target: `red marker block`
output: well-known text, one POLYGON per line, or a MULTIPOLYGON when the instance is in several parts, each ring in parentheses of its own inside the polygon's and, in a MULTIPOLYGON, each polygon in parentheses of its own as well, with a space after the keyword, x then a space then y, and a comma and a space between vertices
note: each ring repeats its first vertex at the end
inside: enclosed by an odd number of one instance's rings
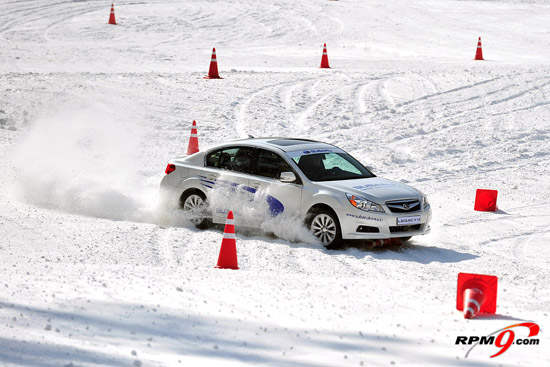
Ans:
POLYGON ((476 193, 476 197, 475 201, 474 210, 479 211, 493 211, 493 212, 497 210, 497 200, 498 192, 497 190, 493 190, 477 189, 476 193))

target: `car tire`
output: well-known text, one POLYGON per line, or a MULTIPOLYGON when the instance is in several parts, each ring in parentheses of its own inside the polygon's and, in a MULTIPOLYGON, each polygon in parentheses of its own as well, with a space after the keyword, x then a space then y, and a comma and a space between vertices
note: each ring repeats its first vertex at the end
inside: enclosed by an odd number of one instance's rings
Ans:
POLYGON ((322 243, 325 248, 332 250, 340 248, 342 244, 342 237, 340 225, 337 217, 335 213, 326 209, 317 209, 310 213, 308 224, 308 228, 317 239, 322 243))
POLYGON ((181 208, 188 217, 187 219, 191 221, 197 228, 202 229, 208 228, 211 223, 208 213, 208 206, 205 194, 198 190, 195 190, 184 193, 181 198, 181 208))

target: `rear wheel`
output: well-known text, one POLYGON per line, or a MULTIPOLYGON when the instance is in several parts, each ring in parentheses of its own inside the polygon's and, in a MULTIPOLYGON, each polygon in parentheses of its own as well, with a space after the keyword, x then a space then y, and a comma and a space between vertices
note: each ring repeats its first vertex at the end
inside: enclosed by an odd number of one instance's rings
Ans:
POLYGON ((208 227, 210 223, 208 212, 208 206, 206 200, 206 196, 202 192, 198 191, 192 191, 183 195, 181 201, 182 209, 186 215, 186 218, 192 222, 196 227, 200 229, 204 229, 208 227))
POLYGON ((336 249, 341 246, 342 240, 341 231, 338 219, 334 213, 325 209, 320 209, 311 213, 309 224, 309 228, 312 233, 323 245, 326 249, 336 249))

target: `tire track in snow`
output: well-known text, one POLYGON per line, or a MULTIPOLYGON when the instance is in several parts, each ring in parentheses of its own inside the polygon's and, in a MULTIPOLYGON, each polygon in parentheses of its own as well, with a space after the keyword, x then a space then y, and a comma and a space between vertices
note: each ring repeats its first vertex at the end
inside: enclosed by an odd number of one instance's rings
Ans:
MULTIPOLYGON (((235 129, 240 137, 245 138, 250 134, 249 128, 255 124, 249 120, 256 118, 254 112, 250 107, 256 99, 271 91, 276 91, 271 94, 276 95, 279 90, 284 87, 289 86, 297 88, 304 83, 311 80, 315 80, 317 78, 310 77, 304 78, 298 80, 281 82, 258 89, 248 94, 244 97, 231 103, 234 105, 234 113, 236 121, 235 124, 235 129)), ((282 106, 290 105, 291 96, 285 96, 282 106)), ((255 131, 251 131, 252 135, 257 136, 259 132, 255 131)), ((256 123, 256 128, 259 127, 256 123)))
MULTIPOLYGON (((477 112, 481 116, 488 114, 487 109, 496 103, 488 98, 493 95, 498 91, 502 90, 502 86, 497 84, 493 86, 494 82, 502 80, 501 76, 469 85, 451 89, 438 93, 433 93, 420 98, 410 100, 401 103, 399 107, 409 107, 410 113, 419 113, 416 111, 424 111, 431 110, 429 115, 430 119, 443 122, 436 130, 429 132, 441 136, 445 136, 449 130, 463 129, 465 127, 470 127, 479 126, 479 121, 475 118, 470 118, 470 121, 463 122, 459 124, 453 123, 449 125, 444 122, 448 121, 452 121, 464 120, 463 117, 477 112), (456 94, 472 88, 477 88, 488 85, 492 86, 492 91, 476 94, 465 99, 459 98, 456 94), (419 102, 422 102, 429 100, 431 101, 427 110, 417 106, 419 102), (444 113, 449 107, 455 112, 445 115, 444 113), (461 105, 461 108, 452 107, 456 105, 461 105), (467 101, 470 105, 467 108, 467 101), (443 114, 441 117, 437 115, 443 114)), ((511 102, 516 98, 528 95, 530 91, 537 91, 541 90, 549 84, 545 82, 542 86, 534 86, 515 94, 513 98, 503 99, 502 103, 511 102)), ((545 107, 539 103, 532 107, 545 107)), ((507 114, 514 111, 507 111, 499 114, 507 114)), ((493 129, 489 126, 488 128, 493 129)))
MULTIPOLYGON (((298 114, 293 123, 293 130, 299 133, 306 133, 305 128, 304 127, 308 126, 307 122, 317 111, 320 107, 324 107, 328 108, 330 114, 336 114, 344 120, 348 120, 352 119, 346 114, 350 114, 349 110, 343 112, 340 110, 335 112, 335 108, 345 107, 349 107, 344 98, 341 99, 336 96, 349 89, 355 96, 359 85, 363 84, 363 81, 352 81, 347 75, 343 74, 334 76, 344 77, 345 81, 345 85, 336 88, 332 87, 329 92, 325 92, 321 93, 317 92, 319 85, 325 81, 332 81, 331 77, 326 77, 316 82, 310 89, 310 96, 314 99, 304 111, 298 114), (328 101, 335 96, 336 100, 332 107, 326 107, 328 105, 327 101, 328 101)), ((321 119, 320 123, 321 127, 328 123, 321 119)), ((310 128, 317 129, 318 125, 310 125, 310 128)), ((349 100, 356 100, 356 97, 350 96, 349 100)), ((315 136, 319 136, 323 132, 317 132, 315 136)), ((336 81, 336 83, 340 83, 340 81, 336 81)), ((356 104, 354 108, 358 108, 356 104)), ((352 115, 354 111, 350 111, 352 115)))
POLYGON ((494 105, 511 102, 524 96, 536 90, 538 91, 538 90, 542 88, 550 86, 550 82, 544 82, 543 84, 539 86, 535 86, 527 89, 520 89, 518 92, 516 88, 513 89, 516 89, 514 94, 501 99, 492 101, 489 105, 494 105))
POLYGON ((521 263, 531 267, 536 267, 545 271, 548 271, 550 264, 550 249, 547 244, 550 243, 550 230, 543 231, 548 227, 544 226, 540 226, 541 231, 533 234, 537 235, 530 235, 526 241, 522 241, 520 246, 515 248, 515 252, 518 258, 522 259, 521 263))
MULTIPOLYGON (((416 161, 420 159, 439 160, 442 155, 447 157, 446 161, 450 166, 462 166, 469 153, 464 147, 470 141, 479 140, 483 154, 479 158, 487 156, 495 144, 506 152, 498 164, 509 161, 502 169, 507 170, 520 163, 524 167, 518 159, 526 159, 525 153, 520 157, 514 157, 512 151, 498 142, 486 141, 494 134, 495 130, 509 130, 512 134, 520 127, 497 123, 483 117, 493 115, 490 104, 496 91, 511 85, 525 85, 524 75, 519 75, 511 80, 502 76, 495 77, 435 93, 429 90, 439 90, 432 81, 421 73, 419 76, 410 76, 413 87, 427 94, 417 98, 410 98, 398 91, 405 100, 393 97, 396 108, 393 113, 388 105, 380 104, 377 110, 370 112, 369 126, 375 126, 375 129, 369 129, 369 137, 375 141, 387 142, 387 149, 382 146, 375 155, 382 157, 393 156, 391 162, 401 164, 410 160, 416 161), (406 133, 400 133, 399 125, 405 127, 406 133), (481 89, 472 96, 472 88, 481 89)), ((375 101, 384 87, 393 87, 385 80, 407 76, 393 74, 383 80, 359 87, 358 110, 363 114, 367 113, 366 104, 360 103, 369 95, 376 96, 371 99, 375 101)), ((529 133, 525 138, 517 139, 519 146, 518 151, 539 152, 533 155, 537 161, 545 159, 545 153, 531 144, 531 140, 543 139, 545 135, 544 130, 539 129, 529 133)), ((548 87, 545 80, 527 88, 535 93, 534 102, 539 101, 548 87)), ((453 175, 455 170, 442 169, 437 173, 438 177, 448 177, 453 175)), ((348 133, 362 134, 366 126, 351 127, 348 133)), ((494 172, 496 162, 487 168, 479 167, 480 172, 494 172)), ((530 102, 528 91, 518 98, 525 103, 530 102)), ((509 100, 510 105, 518 104, 516 100, 509 100)), ((332 138, 334 134, 324 134, 332 138)), ((363 149, 359 155, 365 154, 363 149)), ((414 97, 414 93, 408 96, 414 97)))
POLYGON ((48 10, 53 9, 51 8, 57 9, 59 5, 66 5, 66 2, 58 2, 56 3, 31 7, 27 7, 10 12, 3 12, 0 19, 5 18, 9 19, 13 15, 17 15, 14 20, 3 23, 3 26, 0 26, 0 37, 5 39, 4 34, 16 28, 29 23, 33 23, 38 20, 46 18, 53 13, 48 10), (44 15, 40 14, 42 10, 47 11, 44 15), (35 15, 34 17, 30 17, 30 15, 35 15))
POLYGON ((356 94, 356 98, 357 110, 358 110, 360 114, 364 114, 368 112, 368 109, 365 101, 366 97, 367 89, 371 88, 379 83, 379 82, 380 81, 376 80, 365 84, 362 84, 358 85, 358 90, 356 94))
MULTIPOLYGON (((488 79, 478 82, 472 84, 466 85, 448 90, 443 91, 436 93, 426 95, 416 99, 410 101, 404 102, 400 105, 402 106, 414 103, 423 100, 438 98, 442 96, 459 92, 478 87, 487 84, 494 82, 494 81, 502 79, 502 77, 498 77, 494 78, 488 79)), ((477 98, 479 97, 474 97, 477 98)), ((449 102, 452 103, 454 102, 449 102)))
MULTIPOLYGON (((303 89, 304 83, 302 82, 290 86, 287 90, 282 99, 283 99, 284 104, 283 104, 286 109, 289 110, 293 108, 293 103, 292 105, 293 98, 292 98, 298 89, 303 89)), ((294 102, 294 106, 296 106, 298 102, 294 102)))
POLYGON ((360 84, 355 92, 356 94, 356 101, 357 109, 360 114, 370 114, 371 116, 376 115, 383 111, 388 111, 392 108, 387 97, 384 85, 389 79, 400 77, 404 74, 398 71, 397 73, 390 73, 384 74, 374 77, 374 79, 369 82, 360 84), (370 99, 370 104, 374 107, 370 110, 368 109, 365 100, 370 99))
MULTIPOLYGON (((463 99, 457 98, 451 98, 451 101, 441 103, 441 106, 448 107, 452 107, 450 106, 465 104, 465 102, 471 102, 476 104, 470 108, 462 108, 462 112, 453 116, 459 116, 490 106, 492 109, 495 105, 515 102, 518 99, 528 95, 532 92, 537 91, 544 87, 547 87, 550 83, 546 82, 540 86, 536 85, 531 87, 518 90, 519 84, 515 83, 504 87, 496 85, 492 88, 493 90, 463 99), (503 89, 513 90, 514 94, 505 98, 501 98, 500 100, 490 100, 490 97, 497 95, 502 95, 503 89), (480 98, 488 101, 485 103, 479 103, 480 98)), ((503 78, 495 78, 487 82, 497 81, 503 78)), ((484 82, 483 84, 477 83, 475 87, 487 84, 484 82)), ((509 113, 513 111, 498 113, 502 115, 509 113)), ((525 109, 519 109, 520 111, 525 109)))
MULTIPOLYGON (((91 10, 89 5, 82 11, 58 11, 49 18, 59 19, 50 24, 44 31, 44 38, 48 41, 57 44, 80 44, 82 40, 77 38, 73 41, 56 39, 49 34, 56 28, 59 28, 61 24, 67 23, 71 20, 86 14, 98 12, 100 10, 106 9, 106 5, 102 4, 94 7, 91 10)), ((134 28, 133 31, 137 33, 148 33, 150 26, 140 24, 138 29, 132 22, 137 22, 141 19, 136 18, 132 11, 138 11, 134 8, 141 6, 151 6, 147 3, 136 2, 128 4, 120 4, 119 7, 126 10, 125 17, 128 20, 122 24, 129 28, 134 28)), ((141 47, 148 45, 158 46, 159 44, 170 43, 182 40, 184 34, 178 30, 177 26, 182 26, 184 25, 174 25, 174 30, 161 39, 154 37, 150 37, 140 38, 139 43, 141 47)), ((193 25, 187 21, 184 21, 187 28, 193 25)), ((104 39, 93 39, 93 41, 101 42, 104 39)), ((152 32, 156 35, 154 28, 152 32)), ((86 32, 82 34, 86 37, 86 32)), ((99 29, 93 29, 94 32, 99 29)), ((119 23, 120 26, 120 18, 119 23)))
POLYGON ((93 9, 89 9, 81 11, 76 11, 56 12, 56 18, 62 18, 52 23, 44 30, 43 35, 44 39, 51 43, 60 44, 66 44, 69 42, 54 39, 48 35, 52 30, 60 25, 83 15, 96 12, 98 10, 104 8, 104 6, 98 6, 93 9))
POLYGON ((153 235, 154 240, 150 243, 153 248, 153 251, 157 254, 157 258, 160 266, 161 265, 164 267, 171 267, 176 265, 177 263, 174 251, 173 239, 174 235, 174 228, 155 227, 154 237, 153 235))

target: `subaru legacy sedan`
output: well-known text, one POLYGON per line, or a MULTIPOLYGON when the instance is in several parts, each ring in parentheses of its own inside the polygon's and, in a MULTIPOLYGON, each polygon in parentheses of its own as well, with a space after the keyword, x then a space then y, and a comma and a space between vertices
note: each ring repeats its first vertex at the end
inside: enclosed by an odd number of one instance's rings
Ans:
POLYGON ((184 211, 185 216, 199 228, 205 228, 212 223, 224 224, 229 210, 234 212, 236 225, 261 228, 262 222, 281 215, 301 221, 326 248, 337 248, 345 240, 365 240, 399 238, 406 241, 413 236, 426 234, 430 230, 431 210, 427 197, 420 191, 402 183, 379 177, 343 150, 331 144, 303 139, 277 138, 254 138, 225 143, 192 155, 173 159, 168 164, 161 185, 161 196, 165 202, 184 211))

